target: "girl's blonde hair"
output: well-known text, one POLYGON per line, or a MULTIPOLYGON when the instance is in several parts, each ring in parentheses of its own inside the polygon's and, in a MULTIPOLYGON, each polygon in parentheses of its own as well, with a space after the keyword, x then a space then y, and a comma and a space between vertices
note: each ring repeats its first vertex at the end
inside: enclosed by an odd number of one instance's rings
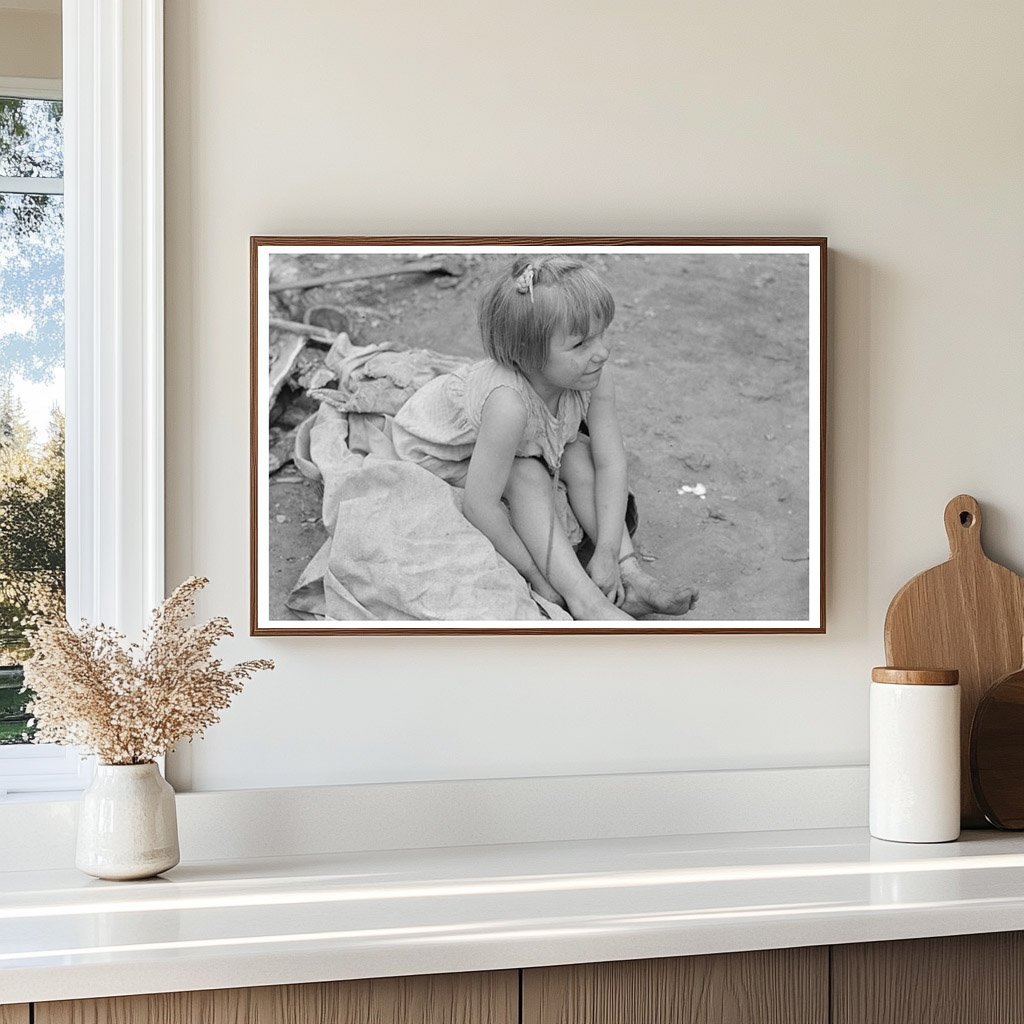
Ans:
POLYGON ((610 291, 590 266, 578 257, 568 254, 520 255, 482 297, 479 318, 483 346, 487 354, 498 363, 526 374, 540 370, 547 361, 550 340, 557 331, 564 330, 568 335, 584 337, 607 328, 615 315, 615 303, 610 291))

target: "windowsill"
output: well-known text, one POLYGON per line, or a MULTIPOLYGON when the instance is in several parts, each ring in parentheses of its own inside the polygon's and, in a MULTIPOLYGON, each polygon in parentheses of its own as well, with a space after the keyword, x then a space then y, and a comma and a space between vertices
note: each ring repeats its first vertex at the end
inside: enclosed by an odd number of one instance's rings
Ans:
POLYGON ((184 863, 156 880, 128 884, 93 881, 70 869, 0 873, 0 991, 7 1002, 495 969, 1024 929, 1024 837, 996 832, 966 832, 959 843, 912 846, 871 841, 864 829, 839 829, 551 842, 184 863))
POLYGON ((66 791, 44 791, 32 792, 0 793, 0 799, 6 804, 37 804, 51 802, 58 802, 77 801, 81 795, 81 790, 70 790, 66 791))

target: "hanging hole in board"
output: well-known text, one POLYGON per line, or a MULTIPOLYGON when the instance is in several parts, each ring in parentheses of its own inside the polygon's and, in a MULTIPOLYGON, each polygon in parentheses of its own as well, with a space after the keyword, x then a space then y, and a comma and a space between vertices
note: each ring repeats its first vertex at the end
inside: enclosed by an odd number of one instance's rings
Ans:
POLYGON ((968 511, 962 511, 959 515, 959 519, 962 526, 969 527, 973 524, 973 515, 968 511))

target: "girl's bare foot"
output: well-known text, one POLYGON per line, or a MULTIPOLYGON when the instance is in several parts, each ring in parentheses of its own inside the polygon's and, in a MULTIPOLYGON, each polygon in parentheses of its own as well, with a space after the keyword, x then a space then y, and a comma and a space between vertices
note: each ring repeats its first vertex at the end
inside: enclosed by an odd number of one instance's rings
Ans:
POLYGON ((580 600, 568 599, 569 610, 574 619, 590 621, 605 620, 632 620, 634 616, 616 606, 595 588, 598 598, 587 597, 580 600))
POLYGON ((634 556, 623 561, 621 575, 625 591, 625 599, 621 607, 633 617, 649 614, 659 614, 679 616, 686 614, 698 600, 699 592, 696 588, 681 585, 671 586, 663 583, 643 571, 634 556))

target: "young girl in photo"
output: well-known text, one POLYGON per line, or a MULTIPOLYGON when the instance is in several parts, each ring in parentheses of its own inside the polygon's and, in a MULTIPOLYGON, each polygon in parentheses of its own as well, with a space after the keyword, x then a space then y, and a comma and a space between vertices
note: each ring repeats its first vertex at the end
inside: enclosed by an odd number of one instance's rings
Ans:
POLYGON ((665 586, 642 570, 624 524, 627 499, 626 458, 616 411, 614 386, 608 362, 612 345, 605 333, 616 311, 610 290, 586 263, 570 254, 521 255, 484 294, 480 308, 480 328, 487 359, 432 380, 409 399, 394 419, 393 442, 400 457, 416 463, 464 491, 463 512, 542 597, 565 607, 576 620, 624 620, 652 613, 683 616, 698 598, 694 588, 665 586), (595 551, 584 569, 572 545, 582 537, 577 525, 592 540, 595 551), (562 506, 558 482, 563 481, 572 517, 562 506))

